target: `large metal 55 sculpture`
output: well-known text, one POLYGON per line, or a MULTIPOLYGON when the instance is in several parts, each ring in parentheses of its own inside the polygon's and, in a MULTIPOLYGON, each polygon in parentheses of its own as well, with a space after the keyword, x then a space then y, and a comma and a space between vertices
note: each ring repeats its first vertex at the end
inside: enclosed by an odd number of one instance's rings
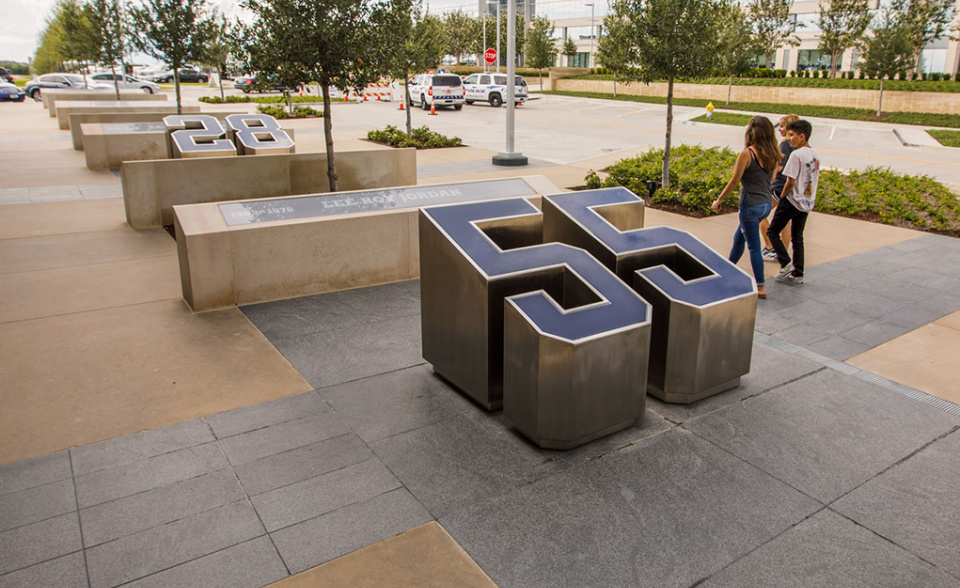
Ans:
POLYGON ((643 412, 650 373, 650 391, 670 401, 689 402, 736 385, 749 369, 757 291, 751 278, 684 231, 642 228, 643 201, 623 188, 543 197, 543 213, 523 198, 426 208, 419 215, 423 354, 437 372, 489 411, 500 408, 517 429, 541 447, 570 448, 632 425, 643 412))

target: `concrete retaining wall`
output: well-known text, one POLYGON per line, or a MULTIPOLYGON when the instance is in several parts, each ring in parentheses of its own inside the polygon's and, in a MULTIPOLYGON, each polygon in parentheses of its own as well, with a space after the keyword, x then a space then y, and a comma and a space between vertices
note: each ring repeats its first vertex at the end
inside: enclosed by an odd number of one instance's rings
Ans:
MULTIPOLYGON (((116 91, 87 91, 69 90, 41 89, 41 100, 44 108, 49 109, 51 118, 56 116, 55 107, 55 101, 117 101, 116 91)), ((147 94, 138 90, 120 90, 120 101, 167 101, 167 94, 147 94)))
MULTIPOLYGON (((178 205, 329 192, 326 153, 308 153, 255 156, 157 160, 124 162, 120 167, 127 221, 135 229, 173 224, 173 206, 178 205)), ((359 190, 392 186, 416 185, 416 149, 408 148, 336 153, 336 166, 340 190, 359 190)))
MULTIPOLYGON (((124 113, 130 112, 141 113, 162 113, 166 115, 178 113, 176 104, 155 102, 130 102, 122 101, 118 102, 78 101, 59 101, 57 108, 58 127, 62 130, 70 130, 70 115, 80 113, 105 113, 109 112, 124 113)), ((186 105, 182 107, 182 113, 200 113, 200 105, 186 105)))
MULTIPOLYGON (((94 123, 107 124, 140 123, 161 122, 170 113, 152 112, 89 112, 85 113, 69 113, 71 136, 74 150, 84 150, 82 130, 82 125, 94 123)), ((231 111, 227 112, 205 112, 201 114, 213 116, 222 122, 230 114, 248 114, 249 112, 231 111)))
MULTIPOLYGON (((880 91, 868 90, 749 86, 733 86, 731 91, 731 100, 735 102, 758 102, 782 104, 823 105, 869 109, 876 109, 880 91)), ((883 94, 883 111, 891 111, 960 114, 960 93, 907 92, 885 90, 883 94)), ((676 98, 706 99, 721 103, 726 102, 728 87, 721 85, 693 84, 674 84, 674 94, 676 98)), ((560 91, 594 92, 613 93, 613 81, 561 79, 552 79, 552 89, 560 91)), ((652 83, 648 85, 637 82, 628 85, 617 83, 617 94, 666 97, 667 93, 667 83, 652 83)))
MULTIPOLYGON (((174 207, 174 217, 184 301, 196 312, 238 305, 310 295, 417 278, 419 274, 418 208, 414 203, 409 207, 351 214, 229 226, 216 203, 174 207)), ((522 178, 538 195, 558 193, 559 189, 541 175, 522 178)), ((538 201, 540 196, 531 196, 531 200, 538 201)))

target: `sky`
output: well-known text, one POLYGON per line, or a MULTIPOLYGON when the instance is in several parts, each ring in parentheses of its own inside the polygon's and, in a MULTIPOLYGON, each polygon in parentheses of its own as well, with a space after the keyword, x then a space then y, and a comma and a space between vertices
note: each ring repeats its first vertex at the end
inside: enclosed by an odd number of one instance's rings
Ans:
MULTIPOLYGON (((39 37, 44 29, 44 21, 52 12, 57 0, 0 0, 0 60, 8 60, 26 62, 33 57, 39 42, 39 37)), ((210 4, 229 17, 240 15, 239 0, 210 0, 210 4)), ((141 55, 137 61, 145 64, 152 63, 154 59, 141 55)))

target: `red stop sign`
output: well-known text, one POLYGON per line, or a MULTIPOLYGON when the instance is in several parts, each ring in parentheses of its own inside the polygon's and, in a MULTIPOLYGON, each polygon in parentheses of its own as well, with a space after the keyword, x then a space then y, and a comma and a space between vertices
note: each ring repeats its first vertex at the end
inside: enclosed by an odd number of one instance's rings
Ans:
POLYGON ((497 52, 494 48, 490 48, 485 51, 484 56, 486 63, 491 64, 495 62, 497 58, 497 52))

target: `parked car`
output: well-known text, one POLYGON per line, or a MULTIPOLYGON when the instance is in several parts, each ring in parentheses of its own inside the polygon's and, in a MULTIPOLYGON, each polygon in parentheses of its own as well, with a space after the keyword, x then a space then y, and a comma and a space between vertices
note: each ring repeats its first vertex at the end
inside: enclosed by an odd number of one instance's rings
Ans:
MULTIPOLYGON (((477 73, 469 76, 464 80, 465 98, 466 105, 476 102, 488 102, 494 109, 502 105, 507 94, 506 89, 508 77, 504 74, 485 74, 477 73)), ((526 83, 523 77, 518 75, 515 79, 515 102, 519 103, 528 99, 528 91, 526 83)))
POLYGON ((6 68, 0 67, 0 81, 5 81, 9 83, 14 83, 14 79, 12 73, 8 70, 6 68))
POLYGON ((106 86, 100 84, 88 78, 85 83, 83 76, 75 74, 45 74, 28 82, 24 87, 24 92, 35 100, 39 99, 43 89, 104 90, 110 89, 106 86))
POLYGON ((0 82, 0 101, 14 101, 23 102, 25 98, 26 94, 18 87, 15 84, 6 82, 0 82))
MULTIPOLYGON (((148 94, 157 93, 161 91, 160 87, 155 83, 138 79, 131 76, 117 73, 116 75, 117 83, 120 89, 138 89, 148 94)), ((114 88, 114 73, 98 73, 90 76, 94 81, 108 86, 114 88)))
MULTIPOLYGON (((194 66, 189 65, 185 65, 177 71, 180 83, 189 82, 195 82, 206 83, 209 79, 208 75, 202 72, 194 66)), ((154 76, 153 81, 157 83, 169 83, 173 81, 173 70, 171 69, 154 76)))
POLYGON ((412 78, 409 93, 410 95, 411 107, 418 102, 424 110, 429 110, 431 105, 440 106, 452 106, 456 110, 461 110, 464 103, 464 87, 461 79, 458 75, 438 72, 421 74, 412 78))
POLYGON ((237 76, 235 79, 234 88, 240 90, 246 93, 253 91, 261 92, 272 91, 283 91, 287 90, 286 86, 266 78, 261 79, 261 77, 255 74, 246 76, 237 76))

